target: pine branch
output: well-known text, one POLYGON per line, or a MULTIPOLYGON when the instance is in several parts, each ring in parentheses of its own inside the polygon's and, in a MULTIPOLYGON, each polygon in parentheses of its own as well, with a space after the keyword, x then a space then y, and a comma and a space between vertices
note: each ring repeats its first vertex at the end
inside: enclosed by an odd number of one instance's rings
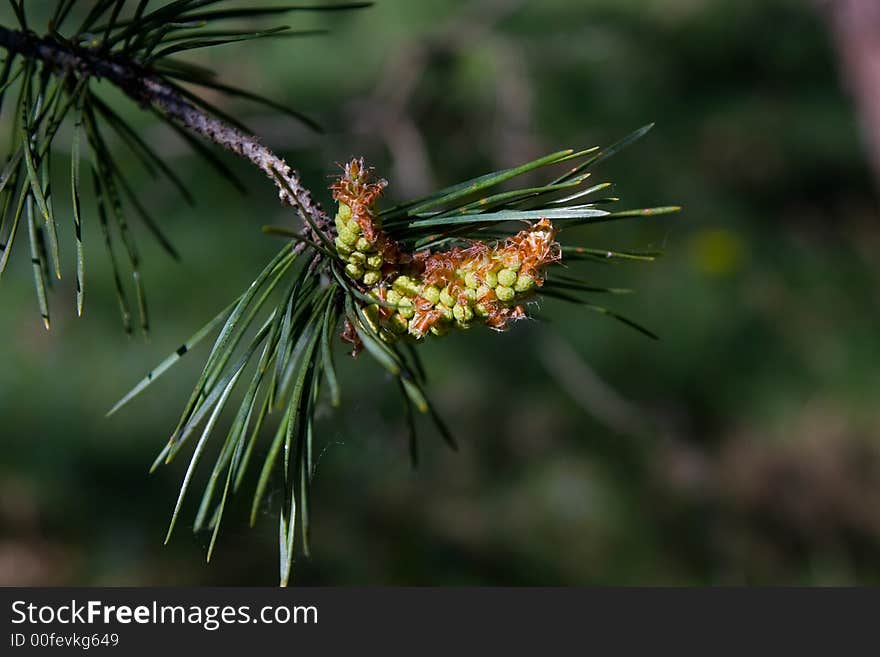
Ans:
POLYGON ((351 160, 331 188, 337 209, 332 223, 292 168, 235 120, 180 84, 193 84, 280 108, 274 102, 215 80, 211 71, 167 57, 182 51, 286 33, 286 27, 246 32, 201 28, 225 19, 297 11, 323 11, 357 8, 366 3, 238 9, 213 9, 227 0, 174 0, 149 11, 148 0, 140 0, 133 13, 122 10, 126 0, 96 0, 83 8, 84 22, 68 38, 57 31, 77 0, 60 0, 46 36, 31 32, 22 1, 12 3, 20 28, 0 27, 0 47, 9 52, 0 70, 0 104, 11 83, 18 85, 10 152, 0 177, 0 273, 4 271, 19 224, 27 235, 40 312, 48 329, 50 270, 61 276, 49 173, 53 139, 68 114, 74 123, 70 177, 77 245, 77 307, 81 312, 83 265, 79 202, 80 132, 89 146, 97 212, 125 326, 130 331, 135 306, 144 332, 149 325, 138 254, 121 205, 124 196, 170 252, 174 253, 127 183, 104 135, 112 129, 152 174, 162 173, 189 199, 185 185, 146 141, 91 89, 90 81, 106 80, 143 109, 158 115, 235 185, 237 181, 202 138, 252 163, 275 183, 281 202, 296 209, 304 222, 300 233, 285 227, 263 227, 286 240, 281 250, 230 305, 153 369, 109 413, 130 402, 211 334, 217 335, 175 429, 154 462, 154 468, 191 450, 166 539, 170 538, 211 438, 221 431, 224 407, 238 407, 228 426, 196 513, 193 530, 211 530, 207 559, 213 554, 228 494, 239 490, 251 460, 261 461, 250 507, 253 524, 271 487, 279 483, 284 493, 279 516, 280 581, 288 584, 296 552, 310 555, 309 495, 314 469, 315 414, 325 380, 332 405, 339 406, 342 391, 334 367, 332 339, 337 334, 350 345, 353 357, 362 351, 392 375, 404 402, 412 463, 418 461, 417 413, 431 419, 442 439, 455 450, 456 442, 426 393, 426 376, 414 346, 479 324, 500 332, 531 314, 542 300, 565 302, 618 321, 652 338, 657 336, 626 317, 592 302, 592 294, 618 295, 630 290, 603 286, 562 264, 652 260, 657 254, 562 245, 556 235, 578 225, 676 213, 678 206, 616 211, 605 209, 618 198, 597 196, 611 185, 591 179, 594 167, 648 133, 650 124, 606 148, 566 149, 508 169, 488 173, 383 210, 379 200, 389 182, 374 177, 362 159, 351 160), (255 448, 266 419, 278 413, 268 446, 255 448), (518 176, 552 172, 545 182, 516 186, 518 176), (126 267, 134 284, 136 307, 123 283, 126 267))
POLYGON ((183 129, 200 136, 250 162, 266 174, 276 185, 281 202, 294 208, 301 214, 308 232, 312 226, 327 232, 330 226, 329 218, 302 182, 298 173, 279 156, 253 136, 240 128, 198 107, 184 97, 180 90, 146 67, 99 49, 83 48, 72 44, 59 42, 52 37, 40 37, 32 33, 0 27, 0 46, 12 55, 19 54, 27 59, 40 61, 59 77, 75 85, 77 80, 92 78, 106 80, 144 108, 151 107, 183 129))

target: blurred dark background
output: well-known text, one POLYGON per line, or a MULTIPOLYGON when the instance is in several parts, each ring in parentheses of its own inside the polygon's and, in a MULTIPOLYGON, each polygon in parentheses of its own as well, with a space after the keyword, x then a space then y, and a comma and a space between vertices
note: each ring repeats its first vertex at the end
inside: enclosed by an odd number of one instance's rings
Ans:
MULTIPOLYGON (((424 344, 432 394, 463 446, 456 455, 424 424, 422 468, 411 472, 397 390, 371 361, 342 359, 344 408, 320 415, 320 463, 312 499, 314 557, 295 565, 295 582, 306 585, 429 584, 880 584, 880 387, 878 311, 880 233, 874 183, 826 16, 807 0, 549 0, 533 1, 383 0, 367 11, 319 17, 291 15, 280 22, 333 28, 331 36, 227 46, 191 60, 217 68, 223 77, 318 117, 329 131, 319 136, 277 113, 216 97, 297 166, 313 188, 324 189, 338 162, 363 153, 391 182, 389 197, 398 199, 558 149, 609 143, 650 120, 658 123, 649 137, 601 167, 627 206, 682 204, 684 214, 579 228, 564 240, 602 248, 663 249, 659 263, 584 267, 596 284, 634 287, 638 294, 608 301, 661 335, 656 343, 601 316, 547 302, 540 321, 523 323, 504 336, 477 330, 424 344)), ((183 522, 168 547, 161 544, 185 464, 178 462, 149 477, 146 470, 173 426, 195 378, 198 354, 112 420, 103 414, 136 380, 238 293, 278 247, 258 227, 292 221, 276 203, 270 182, 227 157, 251 189, 243 198, 195 159, 175 137, 108 92, 174 164, 200 200, 196 210, 181 204, 171 188, 139 175, 138 182, 185 259, 176 265, 140 230, 154 329, 150 343, 124 337, 96 222, 86 221, 87 287, 84 318, 75 320, 73 276, 55 287, 53 332, 42 329, 24 250, 14 256, 0 293, 0 584, 274 584, 277 579, 277 519, 270 506, 254 530, 248 529, 243 497, 228 513, 213 562, 203 563, 207 536, 189 534, 183 522)), ((72 241, 66 238, 65 271, 73 271, 72 241)), ((13 23, 4 4, 0 24, 13 23)))

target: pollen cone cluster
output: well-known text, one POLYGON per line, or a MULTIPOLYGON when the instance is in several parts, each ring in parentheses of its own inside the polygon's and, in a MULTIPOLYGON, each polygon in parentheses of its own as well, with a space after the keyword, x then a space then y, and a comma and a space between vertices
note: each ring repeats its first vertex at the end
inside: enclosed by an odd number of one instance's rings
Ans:
MULTIPOLYGON (((495 243, 472 241, 468 246, 432 253, 428 251, 406 254, 384 233, 375 209, 376 201, 387 184, 385 180, 372 181, 361 158, 345 165, 343 174, 332 187, 334 199, 338 202, 336 249, 341 258, 346 261, 345 271, 365 292, 380 302, 366 307, 365 315, 384 339, 392 341, 405 334, 421 339, 429 333, 443 336, 451 327, 467 329, 474 323, 483 323, 496 330, 504 330, 511 321, 525 317, 523 304, 543 282, 542 274, 545 266, 560 259, 561 251, 554 239, 557 231, 548 220, 542 219, 503 241, 495 243)), ((346 330, 345 335, 352 337, 354 331, 346 330)))

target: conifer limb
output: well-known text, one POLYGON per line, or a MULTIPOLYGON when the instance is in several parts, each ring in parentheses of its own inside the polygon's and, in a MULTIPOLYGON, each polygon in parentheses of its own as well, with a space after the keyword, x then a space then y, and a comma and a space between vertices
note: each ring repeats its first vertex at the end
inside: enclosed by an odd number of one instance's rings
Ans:
POLYGON ((150 69, 134 61, 129 61, 109 55, 100 48, 85 48, 29 33, 0 26, 0 45, 10 53, 41 62, 53 73, 62 78, 66 78, 73 88, 79 80, 91 78, 107 80, 142 107, 152 107, 181 127, 206 139, 248 161, 265 173, 276 185, 281 202, 296 209, 304 217, 307 233, 313 224, 324 230, 330 225, 328 217, 303 184, 297 172, 255 136, 191 103, 178 91, 150 69))

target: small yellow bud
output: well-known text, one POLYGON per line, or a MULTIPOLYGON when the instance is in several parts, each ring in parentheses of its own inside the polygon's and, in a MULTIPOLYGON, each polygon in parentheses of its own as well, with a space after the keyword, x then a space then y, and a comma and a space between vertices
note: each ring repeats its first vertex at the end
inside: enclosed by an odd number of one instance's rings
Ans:
POLYGON ((534 278, 530 275, 526 274, 520 274, 517 279, 514 288, 515 292, 520 293, 528 292, 534 288, 535 284, 534 278))
POLYGON ((410 320, 413 316, 415 311, 414 310, 412 302, 409 298, 404 297, 400 301, 398 305, 399 314, 405 318, 410 320))
POLYGON ((512 287, 515 283, 517 279, 517 273, 511 269, 503 269, 498 272, 497 279, 499 285, 507 287, 512 287))
POLYGON ((439 301, 451 309, 456 303, 456 299, 450 294, 448 286, 440 292, 439 301))
POLYGON ((339 254, 345 257, 352 253, 352 249, 346 244, 338 237, 335 240, 335 245, 339 254))
POLYGON ((477 300, 483 299, 491 292, 491 288, 487 285, 483 284, 477 288, 476 292, 476 296, 477 300))
POLYGON ((404 333, 408 330, 408 320, 399 313, 395 313, 389 320, 389 324, 392 331, 399 334, 404 333))
POLYGON ((362 229, 360 225, 356 220, 352 219, 352 220, 348 221, 346 225, 349 231, 358 236, 362 234, 362 229))
POLYGON ((498 277, 497 273, 493 271, 488 271, 485 276, 485 284, 492 288, 496 287, 498 284, 498 277))
POLYGON ((345 266, 346 273, 351 277, 356 280, 360 280, 364 273, 363 268, 355 264, 350 263, 345 266))
POLYGON ((352 214, 352 210, 347 204, 340 202, 338 209, 338 215, 342 220, 347 221, 351 218, 352 214))
POLYGON ((460 323, 466 323, 472 320, 474 315, 472 310, 469 306, 458 304, 453 307, 453 314, 455 319, 460 323))
POLYGON ((505 302, 509 301, 513 299, 515 295, 513 288, 501 285, 499 285, 495 290, 496 295, 500 301, 505 302))
POLYGON ((477 298, 476 290, 473 288, 466 288, 464 291, 464 295, 470 305, 471 304, 475 303, 477 298))
POLYGON ((359 251, 365 252, 365 253, 370 251, 372 247, 370 243, 367 239, 363 237, 359 237, 356 241, 354 247, 359 251))
POLYGON ((451 307, 446 305, 442 303, 437 303, 433 308, 441 315, 441 319, 445 321, 451 321, 453 318, 453 312, 451 307))
POLYGON ((489 315, 489 309, 486 304, 481 303, 477 303, 474 307, 474 313, 479 317, 484 318, 489 315))
POLYGON ((425 286, 421 292, 421 296, 427 300, 433 305, 437 304, 440 299, 441 294, 439 289, 434 286, 425 286))
POLYGON ((346 228, 339 231, 339 238, 342 242, 350 247, 354 245, 358 240, 357 236, 350 231, 346 228))
POLYGON ((372 270, 367 270, 363 275, 363 281, 365 285, 371 286, 376 284, 380 281, 381 277, 380 271, 372 270))
POLYGON ((399 292, 403 295, 410 296, 416 296, 419 292, 419 285, 411 278, 405 275, 401 275, 395 279, 392 285, 399 292))
POLYGON ((361 266, 365 263, 366 257, 362 252, 356 251, 352 252, 348 259, 349 263, 361 266))
POLYGON ((479 287, 480 283, 480 279, 475 272, 467 272, 464 277, 465 285, 469 288, 475 288, 479 287))
POLYGON ((390 289, 386 294, 386 301, 391 304, 395 305, 399 303, 402 297, 396 290, 390 289))
POLYGON ((382 256, 378 254, 374 254, 368 256, 366 260, 366 266, 370 269, 377 270, 381 269, 383 262, 382 256))

